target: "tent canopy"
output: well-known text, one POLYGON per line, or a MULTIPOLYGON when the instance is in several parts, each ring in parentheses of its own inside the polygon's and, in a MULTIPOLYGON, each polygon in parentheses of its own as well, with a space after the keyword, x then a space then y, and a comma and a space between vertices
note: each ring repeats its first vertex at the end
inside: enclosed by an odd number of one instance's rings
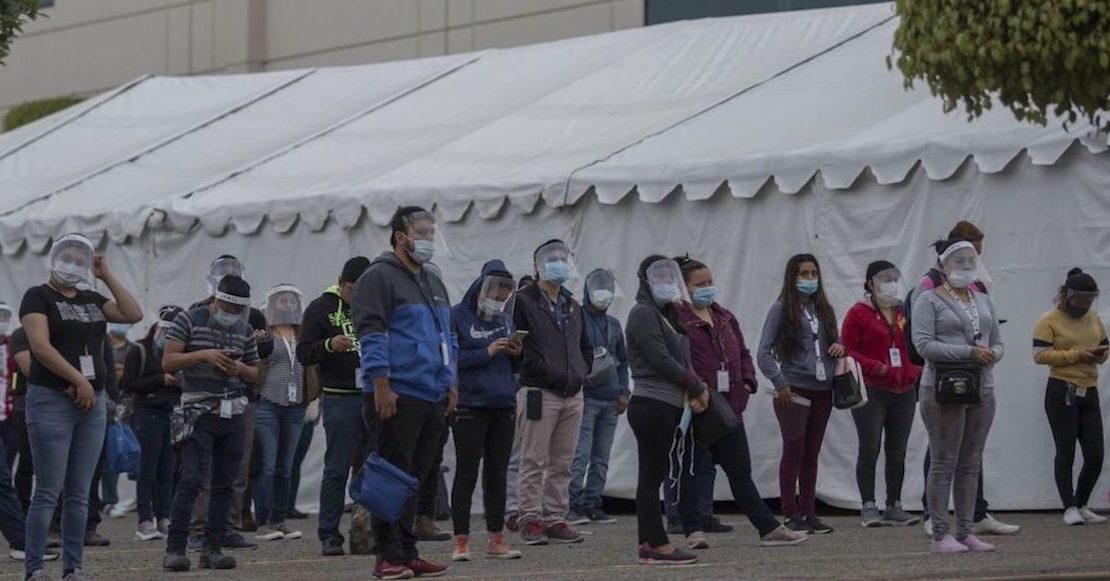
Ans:
POLYGON ((67 110, 0 137, 0 250, 11 255, 26 247, 40 253, 60 231, 80 231, 122 242, 153 226, 185 233, 199 225, 213 236, 232 226, 241 234, 253 234, 267 222, 280 233, 302 224, 315 232, 333 223, 349 229, 365 216, 383 225, 400 201, 436 206, 444 220, 460 221, 472 207, 484 218, 496 217, 508 203, 530 213, 541 200, 551 208, 572 204, 591 192, 604 204, 615 204, 631 192, 654 204, 677 190, 692 200, 706 199, 723 188, 738 197, 750 197, 772 181, 782 192, 795 193, 816 177, 831 189, 847 189, 868 170, 880 184, 901 183, 919 163, 931 179, 947 179, 970 158, 985 174, 999 171, 1025 150, 1034 164, 1051 165, 1078 139, 1094 152, 1106 149, 1107 139, 1082 123, 1065 131, 1058 119, 1045 127, 1019 123, 1005 110, 994 110, 971 124, 961 112, 946 113, 926 89, 904 90, 900 73, 885 66, 897 20, 889 3, 842 8, 681 22, 518 48, 363 66, 202 77, 144 77, 67 110))

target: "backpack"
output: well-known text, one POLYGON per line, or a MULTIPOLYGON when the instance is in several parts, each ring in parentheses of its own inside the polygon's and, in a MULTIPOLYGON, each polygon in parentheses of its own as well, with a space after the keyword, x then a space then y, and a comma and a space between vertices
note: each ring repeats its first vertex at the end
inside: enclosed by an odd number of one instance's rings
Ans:
MULTIPOLYGON (((912 339, 912 303, 917 286, 914 286, 907 294, 903 304, 904 308, 905 325, 903 331, 907 348, 907 355, 911 363, 917 366, 922 366, 926 363, 923 358, 917 350, 912 339)), ((931 281, 935 287, 942 283, 941 274, 934 269, 931 269, 926 275, 931 281)))

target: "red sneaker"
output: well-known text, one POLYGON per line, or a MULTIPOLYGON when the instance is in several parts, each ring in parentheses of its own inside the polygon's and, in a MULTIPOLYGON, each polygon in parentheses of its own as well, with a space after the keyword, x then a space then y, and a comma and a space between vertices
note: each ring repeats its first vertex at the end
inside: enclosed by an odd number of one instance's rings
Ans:
POLYGON ((446 574, 448 567, 444 565, 435 564, 419 558, 415 558, 404 565, 413 572, 414 576, 419 578, 424 577, 438 577, 446 574))
POLYGON ((410 579, 414 577, 414 571, 408 567, 404 565, 382 561, 378 561, 374 569, 373 576, 378 579, 388 580, 405 579, 410 579))

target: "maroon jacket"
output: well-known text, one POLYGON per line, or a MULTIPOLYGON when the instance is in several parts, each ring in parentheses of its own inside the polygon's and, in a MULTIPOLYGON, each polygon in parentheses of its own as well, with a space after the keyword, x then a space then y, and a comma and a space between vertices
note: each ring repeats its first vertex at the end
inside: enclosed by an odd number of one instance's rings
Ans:
POLYGON ((741 419, 751 394, 755 392, 758 386, 754 364, 735 315, 715 302, 710 308, 714 324, 710 325, 697 316, 689 305, 683 304, 678 307, 678 313, 689 334, 691 355, 694 371, 710 389, 717 390, 717 371, 728 369, 730 380, 730 389, 726 396, 732 408, 741 419))

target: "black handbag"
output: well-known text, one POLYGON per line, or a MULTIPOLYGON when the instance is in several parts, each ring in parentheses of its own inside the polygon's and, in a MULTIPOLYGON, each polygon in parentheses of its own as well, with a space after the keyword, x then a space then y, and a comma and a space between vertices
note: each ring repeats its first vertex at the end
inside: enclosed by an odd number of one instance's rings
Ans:
POLYGON ((841 359, 838 363, 837 372, 834 376, 833 385, 833 404, 836 409, 851 409, 860 407, 868 401, 861 381, 862 373, 857 362, 849 357, 841 359))
POLYGON ((942 404, 977 404, 982 402, 982 382, 983 368, 978 362, 968 361, 934 361, 933 365, 935 374, 935 400, 942 404))
POLYGON ((694 414, 692 422, 693 438, 699 443, 709 446, 717 442, 726 436, 739 426, 740 422, 735 413, 723 395, 717 391, 709 390, 709 403, 705 412, 698 414, 694 414))

